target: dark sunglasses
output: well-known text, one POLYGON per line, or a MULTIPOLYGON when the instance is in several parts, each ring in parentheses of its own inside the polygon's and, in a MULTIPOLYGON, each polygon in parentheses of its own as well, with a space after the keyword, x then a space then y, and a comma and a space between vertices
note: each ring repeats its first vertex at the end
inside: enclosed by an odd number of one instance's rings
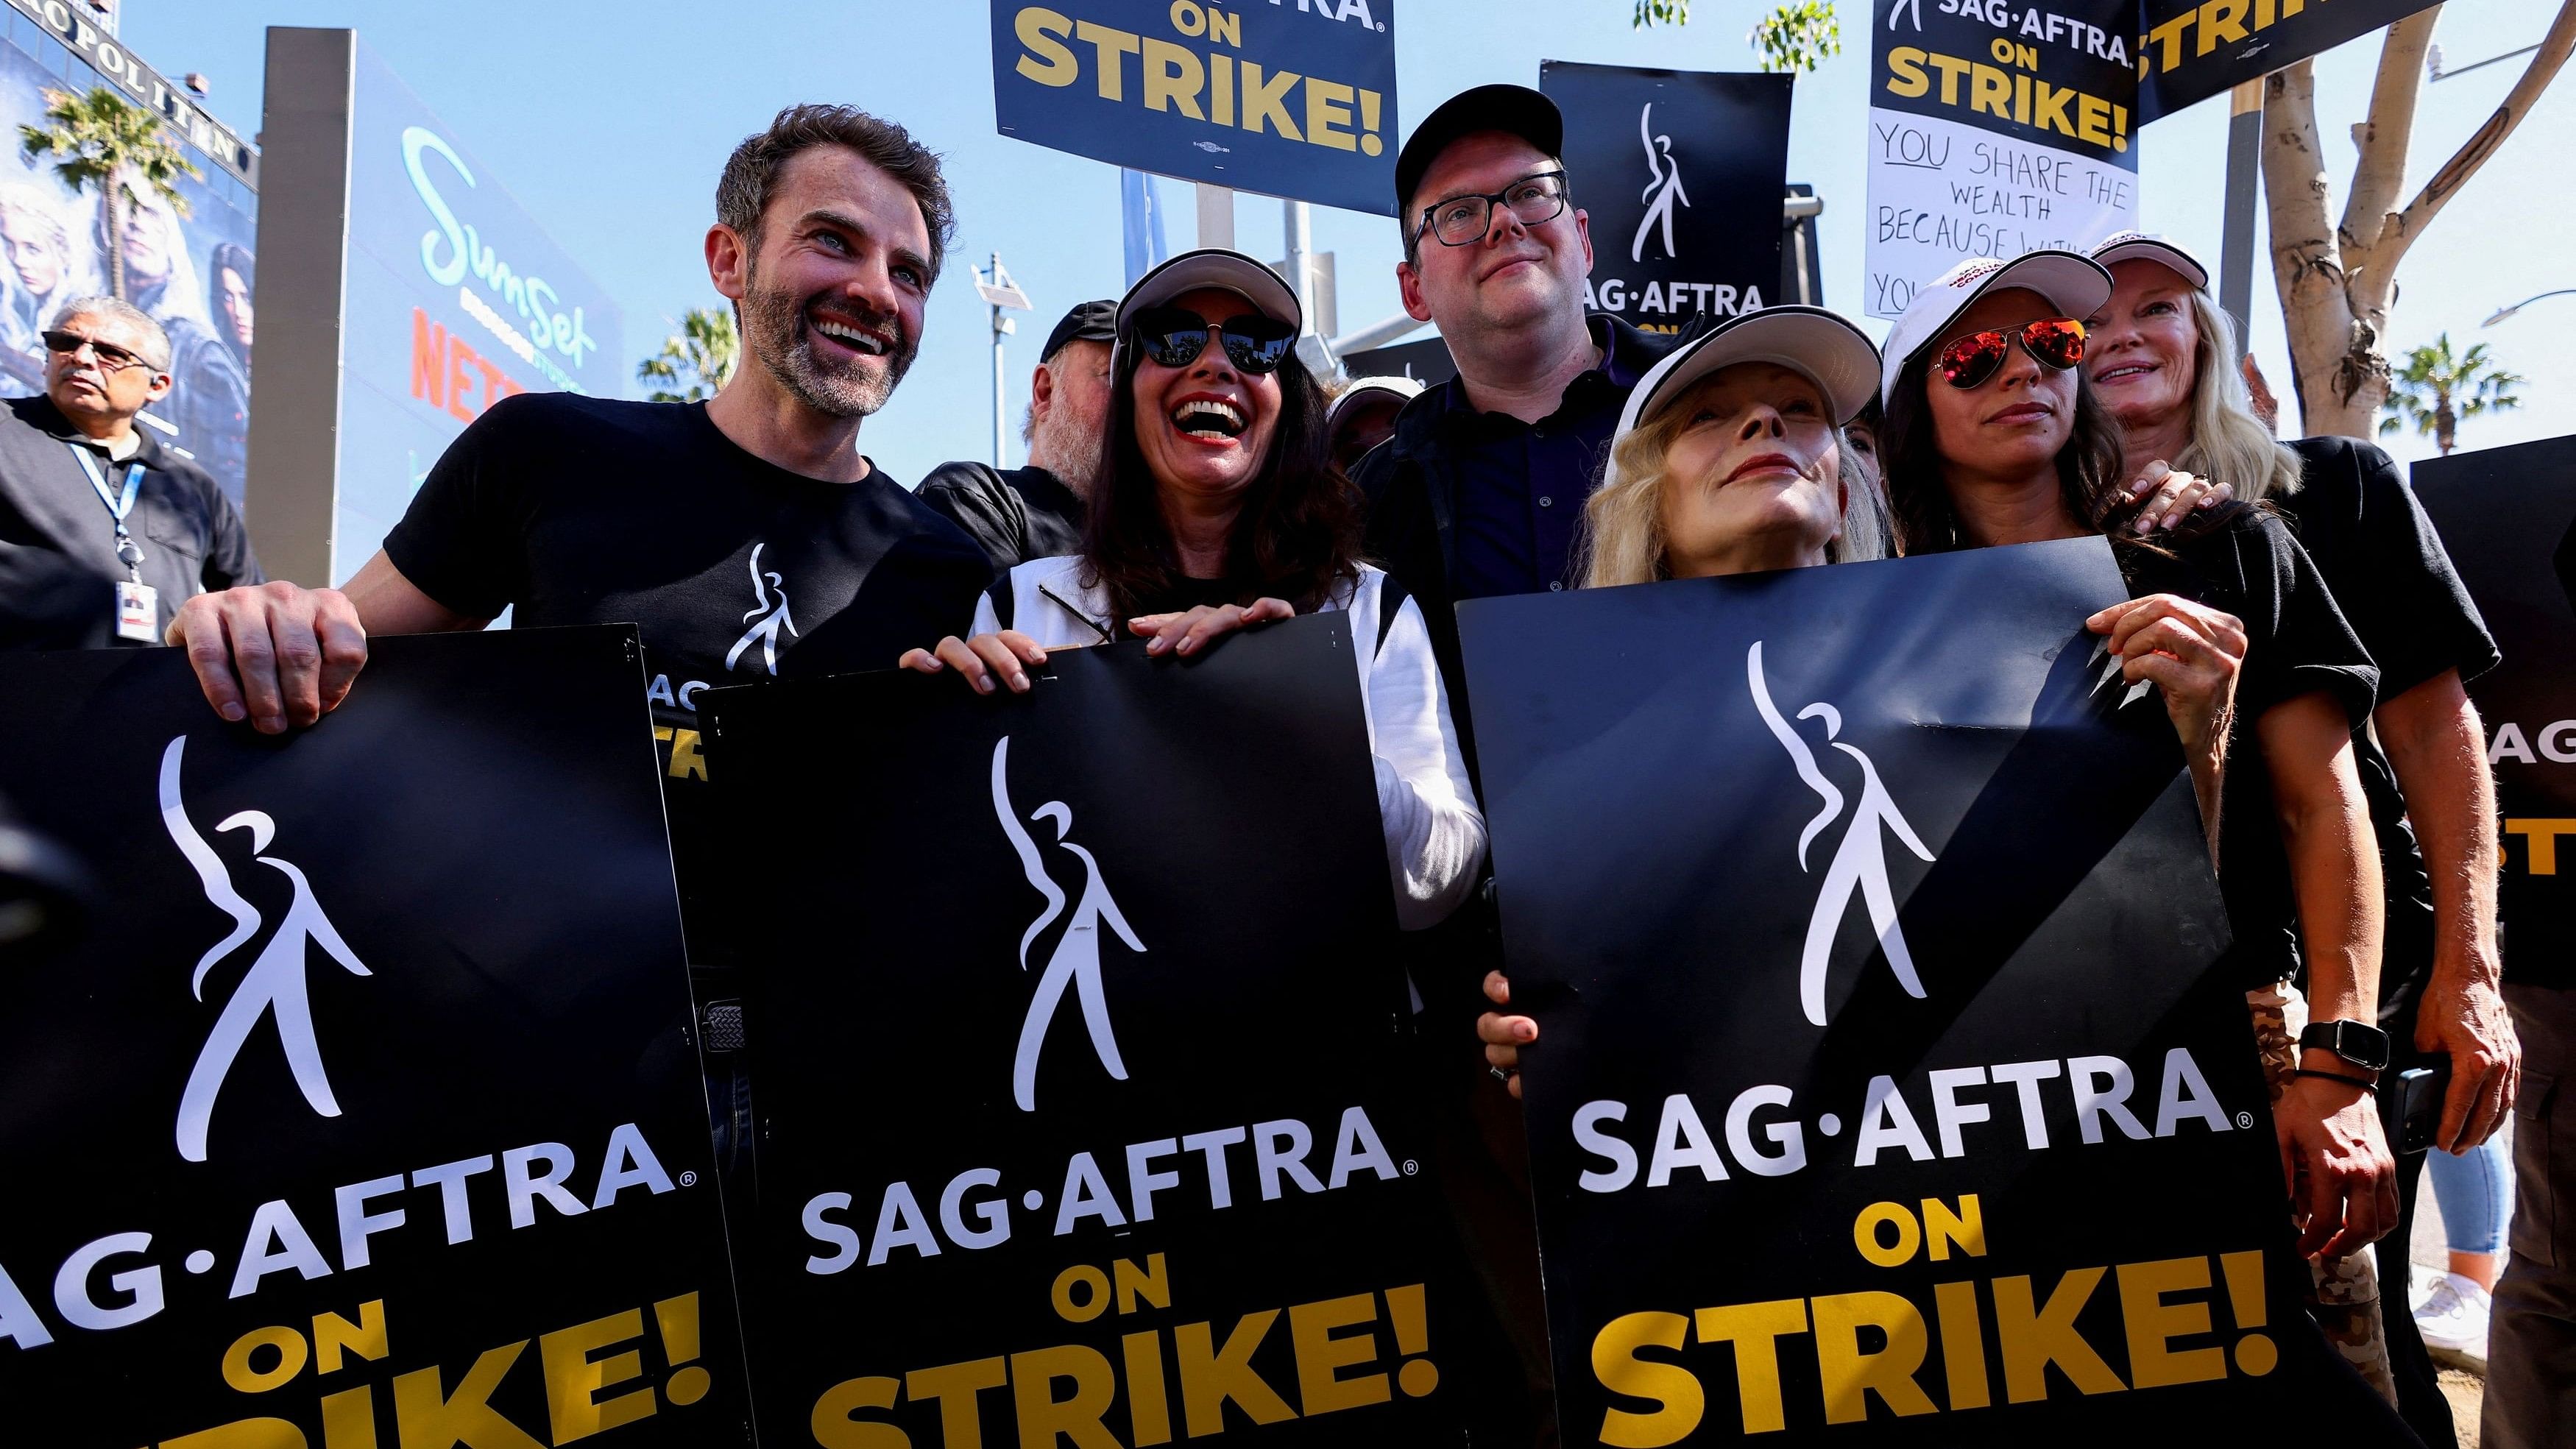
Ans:
POLYGON ((1183 308, 1152 308, 1139 313, 1131 326, 1143 353, 1163 368, 1185 368, 1201 355, 1212 337, 1219 338, 1226 356, 1244 373, 1256 375, 1267 374, 1278 368, 1294 347, 1297 333, 1288 324, 1259 314, 1240 315, 1214 324, 1183 308))
POLYGON ((50 352, 67 355, 75 354, 84 347, 90 348, 100 364, 111 372, 139 366, 149 366, 147 360, 126 349, 62 330, 45 330, 38 335, 50 352))
POLYGON ((2015 338, 2034 359, 2051 368, 2062 371, 2076 367, 2084 359, 2087 331, 2083 323, 2070 318, 2041 319, 2014 327, 1984 330, 1960 337, 1943 346, 1934 359, 1935 368, 1950 385, 1961 390, 1973 390, 1988 381, 2000 369, 2015 338))

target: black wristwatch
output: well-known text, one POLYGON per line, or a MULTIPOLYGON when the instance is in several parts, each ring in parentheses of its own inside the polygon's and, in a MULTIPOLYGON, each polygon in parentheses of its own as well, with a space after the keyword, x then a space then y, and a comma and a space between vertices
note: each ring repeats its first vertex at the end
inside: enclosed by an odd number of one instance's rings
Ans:
POLYGON ((2384 1070, 2390 1061, 2390 1040, 2387 1033, 2374 1026, 2355 1021, 2338 1020, 2310 1023, 2297 1039, 2303 1049, 2324 1049, 2354 1066, 2375 1072, 2384 1070))

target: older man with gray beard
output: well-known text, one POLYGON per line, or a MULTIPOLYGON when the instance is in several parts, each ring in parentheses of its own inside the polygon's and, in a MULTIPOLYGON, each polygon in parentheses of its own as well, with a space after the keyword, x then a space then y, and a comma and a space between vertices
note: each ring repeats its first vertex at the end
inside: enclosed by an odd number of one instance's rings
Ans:
MULTIPOLYGON (((271 734, 311 723, 346 696, 364 661, 368 634, 480 629, 507 607, 521 626, 632 622, 641 626, 684 921, 702 1003, 735 995, 721 944, 707 928, 716 860, 694 703, 713 684, 890 667, 906 648, 970 615, 991 570, 973 542, 859 452, 861 422, 882 407, 912 361, 953 222, 938 159, 900 127, 844 105, 791 107, 736 149, 724 169, 704 247, 713 286, 737 305, 747 360, 710 402, 680 405, 601 400, 574 394, 521 394, 497 402, 450 445, 383 546, 340 591, 273 584, 192 599, 173 625, 214 708, 271 734)), ((747 1129, 748 1091, 739 1073, 717 1077, 720 1137, 747 1129)))
POLYGON ((1027 560, 1073 554, 1081 545, 1091 495, 1106 447, 1111 351, 1115 335, 1116 302, 1096 299, 1075 305, 1049 335, 1031 383, 1031 398, 1023 428, 1027 466, 1012 471, 974 461, 948 462, 931 471, 918 495, 974 536, 996 569, 1003 572, 1027 560))

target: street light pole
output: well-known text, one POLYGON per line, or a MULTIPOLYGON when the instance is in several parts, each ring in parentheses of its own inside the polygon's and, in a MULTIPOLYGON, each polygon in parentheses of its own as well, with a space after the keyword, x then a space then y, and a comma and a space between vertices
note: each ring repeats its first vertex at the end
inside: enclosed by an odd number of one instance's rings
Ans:
POLYGON ((2481 329, 2493 326, 2511 317, 2524 307, 2534 302, 2554 296, 2576 294, 2576 288, 2555 290, 2542 293, 2501 309, 2480 323, 2481 329))
POLYGON ((990 308, 994 364, 993 465, 997 471, 1004 468, 1007 424, 1005 338, 1015 331, 1015 323, 1005 312, 1031 310, 1031 302, 1003 267, 996 252, 991 255, 990 274, 976 273, 976 290, 990 308))

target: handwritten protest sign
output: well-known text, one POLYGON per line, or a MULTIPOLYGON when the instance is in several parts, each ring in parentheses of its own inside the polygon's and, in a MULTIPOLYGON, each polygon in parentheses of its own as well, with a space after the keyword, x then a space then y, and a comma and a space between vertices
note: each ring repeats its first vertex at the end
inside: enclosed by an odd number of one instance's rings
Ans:
POLYGON ((2136 79, 2131 56, 2136 0, 2063 0, 2053 9, 1988 0, 1936 0, 1928 17, 1922 0, 1877 0, 1869 134, 1869 232, 1865 305, 1870 316, 1897 317, 1919 287, 1970 256, 2010 257, 2041 246, 2083 249, 2105 235, 2134 227, 2138 211, 2136 79))

